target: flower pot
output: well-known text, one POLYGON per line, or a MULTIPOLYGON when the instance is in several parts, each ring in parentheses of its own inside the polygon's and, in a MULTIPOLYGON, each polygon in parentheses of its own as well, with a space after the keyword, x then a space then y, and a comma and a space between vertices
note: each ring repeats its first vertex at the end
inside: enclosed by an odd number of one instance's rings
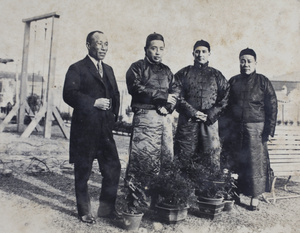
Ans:
POLYGON ((217 205, 221 204, 223 202, 223 198, 222 197, 218 198, 211 198, 202 196, 198 196, 198 201, 207 203, 217 205))
POLYGON ((133 214, 124 212, 122 213, 124 229, 131 231, 137 231, 139 228, 141 220, 144 214, 142 213, 133 214))
POLYGON ((224 200, 224 206, 223 211, 231 211, 234 205, 234 200, 224 200))
POLYGON ((213 219, 221 214, 224 207, 224 204, 221 200, 221 202, 217 204, 206 202, 201 201, 197 201, 199 210, 199 217, 201 217, 213 219))
POLYGON ((187 216, 188 208, 190 207, 181 207, 170 205, 163 204, 159 204, 155 206, 156 208, 159 220, 166 221, 164 222, 171 223, 175 223, 178 221, 184 220, 187 216))

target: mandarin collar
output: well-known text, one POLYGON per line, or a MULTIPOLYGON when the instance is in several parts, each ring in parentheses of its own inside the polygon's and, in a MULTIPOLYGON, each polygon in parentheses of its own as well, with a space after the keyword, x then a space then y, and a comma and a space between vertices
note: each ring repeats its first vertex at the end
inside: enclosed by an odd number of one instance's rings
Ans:
POLYGON ((254 76, 255 76, 256 72, 256 69, 255 71, 248 75, 246 74, 241 73, 242 77, 249 79, 254 76))
POLYGON ((197 63, 199 62, 194 61, 194 66, 197 68, 202 69, 208 67, 209 62, 207 62, 203 64, 197 63))
POLYGON ((151 62, 149 58, 148 58, 146 55, 144 59, 149 65, 156 66, 160 66, 162 62, 157 63, 151 62))

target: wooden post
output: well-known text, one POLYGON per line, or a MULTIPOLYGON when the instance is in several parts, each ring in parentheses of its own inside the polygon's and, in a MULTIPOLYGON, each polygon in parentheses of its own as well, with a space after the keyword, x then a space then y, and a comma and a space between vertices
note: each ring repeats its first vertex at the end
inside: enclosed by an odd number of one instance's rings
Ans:
POLYGON ((55 37, 56 35, 54 30, 56 25, 55 17, 53 15, 52 18, 52 24, 50 48, 49 61, 48 77, 46 93, 47 110, 46 115, 45 121, 44 136, 46 138, 50 138, 51 136, 52 117, 53 109, 53 92, 55 75, 56 55, 56 44, 55 37))
POLYGON ((284 121, 284 104, 282 104, 282 124, 284 125, 285 124, 284 121))
POLYGON ((17 128, 18 132, 23 132, 25 128, 24 124, 25 114, 26 102, 27 94, 27 90, 28 70, 28 60, 29 54, 30 34, 30 22, 26 22, 25 24, 24 37, 23 48, 22 69, 20 87, 20 95, 19 108, 17 120, 17 128))
POLYGON ((20 89, 19 84, 19 61, 17 61, 16 66, 16 84, 15 82, 16 87, 15 96, 16 96, 15 101, 15 106, 17 106, 16 119, 16 124, 18 121, 18 111, 20 102, 19 87, 20 89))
POLYGON ((16 94, 16 98, 15 101, 16 99, 15 105, 19 105, 20 100, 19 91, 19 72, 18 67, 18 63, 17 61, 16 68, 16 85, 15 83, 16 87, 16 91, 15 96, 16 94))

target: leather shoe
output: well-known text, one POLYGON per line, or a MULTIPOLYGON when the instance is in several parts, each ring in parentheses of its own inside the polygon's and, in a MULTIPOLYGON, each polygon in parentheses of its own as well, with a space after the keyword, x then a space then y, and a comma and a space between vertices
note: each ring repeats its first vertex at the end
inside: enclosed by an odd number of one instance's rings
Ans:
POLYGON ((122 219, 122 214, 119 213, 115 210, 112 211, 108 214, 104 215, 98 214, 98 217, 107 218, 115 220, 118 220, 122 219))
POLYGON ((240 197, 235 197, 234 200, 236 205, 241 205, 241 202, 240 197))
POLYGON ((248 207, 249 210, 254 211, 259 211, 260 209, 258 205, 257 206, 251 205, 248 207))
POLYGON ((90 224, 95 224, 96 222, 94 217, 90 214, 87 215, 79 216, 79 218, 82 222, 90 224))

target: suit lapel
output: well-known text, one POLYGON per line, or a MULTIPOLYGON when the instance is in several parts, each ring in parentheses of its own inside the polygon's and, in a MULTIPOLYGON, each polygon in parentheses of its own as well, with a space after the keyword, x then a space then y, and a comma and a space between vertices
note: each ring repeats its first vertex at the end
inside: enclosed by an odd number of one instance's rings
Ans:
POLYGON ((107 79, 109 82, 112 88, 114 89, 114 84, 113 80, 114 81, 113 79, 114 77, 110 70, 110 68, 109 70, 106 64, 102 62, 103 67, 103 71, 105 74, 107 78, 107 79))
POLYGON ((103 85, 104 85, 103 81, 100 76, 100 75, 95 65, 94 64, 88 56, 86 56, 86 64, 89 70, 93 77, 100 81, 103 85))

